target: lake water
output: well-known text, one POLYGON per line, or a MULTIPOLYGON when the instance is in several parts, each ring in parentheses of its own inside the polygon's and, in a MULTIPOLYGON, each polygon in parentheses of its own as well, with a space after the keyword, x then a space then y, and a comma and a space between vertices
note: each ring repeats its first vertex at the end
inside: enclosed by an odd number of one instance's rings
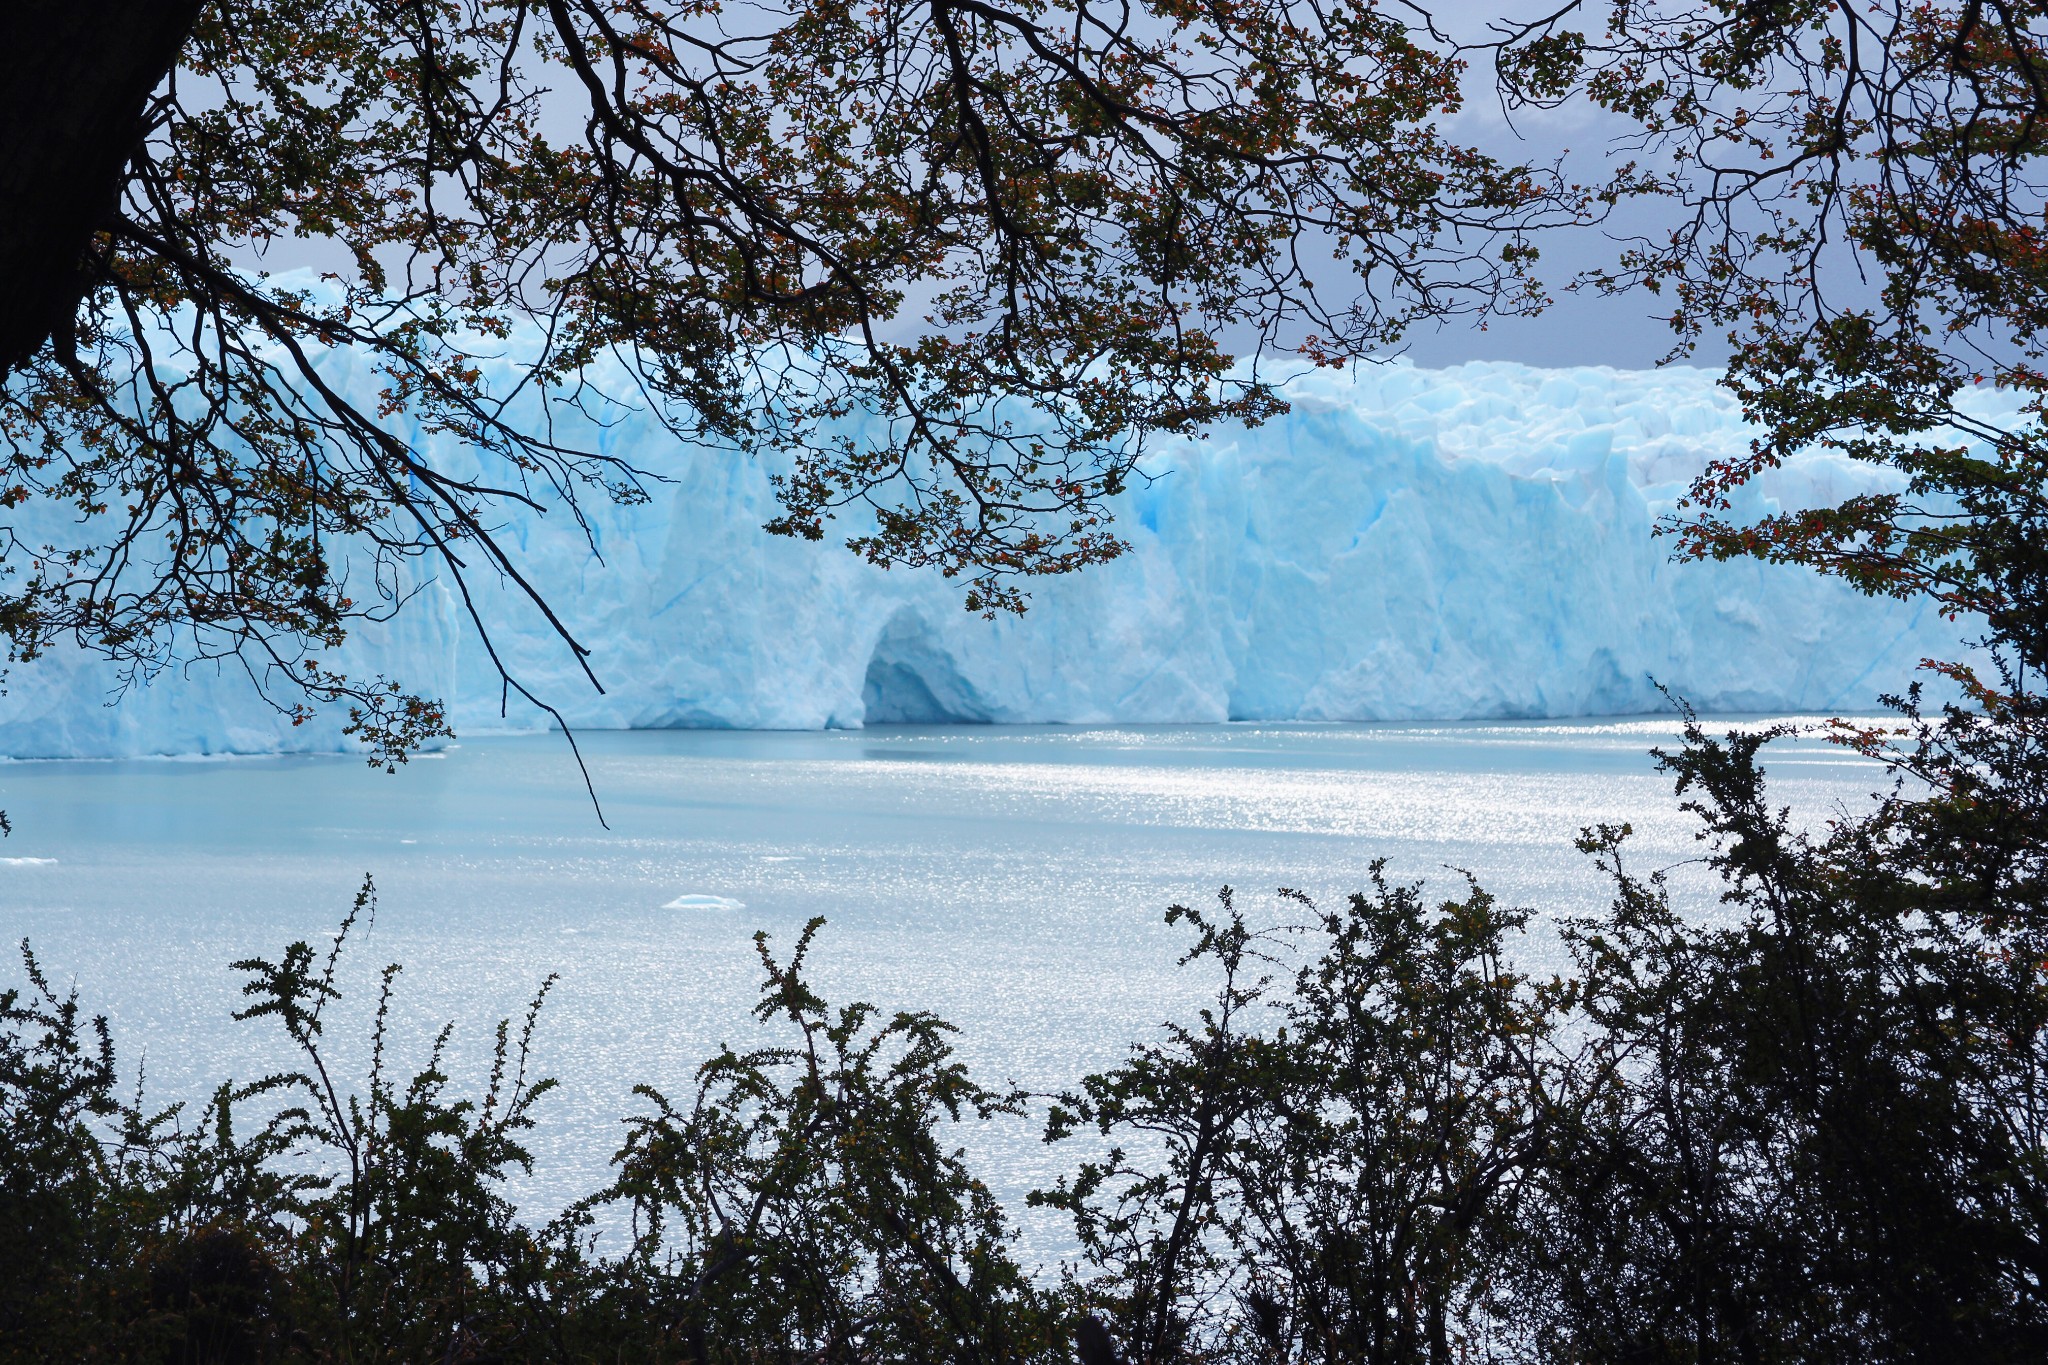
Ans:
MULTIPOLYGON (((812 967, 826 997, 932 1010, 962 1027, 961 1048, 979 1076, 1051 1091, 1116 1058, 1131 1039, 1192 1008, 1208 984, 1173 967, 1185 937, 1160 922, 1171 902, 1208 902, 1226 882, 1257 908, 1282 884, 1330 898, 1360 887, 1375 856, 1397 877, 1455 885, 1446 865, 1467 869, 1503 899, 1538 910, 1524 956, 1537 967, 1556 962, 1544 921, 1598 905, 1603 889, 1571 842, 1582 825, 1632 821, 1640 866, 1678 865, 1699 852, 1647 750, 1676 736, 1669 717, 1620 721, 1346 726, 900 727, 829 733, 635 732, 581 737, 610 829, 599 826, 560 736, 473 740, 389 776, 346 757, 0 764, 0 802, 17 828, 0 852, 0 935, 30 939, 51 976, 112 1018, 125 1070, 145 1064, 151 1096, 197 1098, 224 1076, 249 1077, 284 1059, 268 1031, 229 1022, 240 984, 225 964, 300 939, 325 944, 366 872, 381 892, 375 925, 352 941, 344 975, 359 1019, 383 962, 404 962, 397 1014, 400 1062, 418 1060, 439 1022, 456 1020, 457 1079, 475 1082, 493 1022, 520 1009, 547 973, 561 974, 540 1030, 539 1069, 562 1080, 533 1143, 541 1168, 528 1196, 544 1204, 599 1184, 636 1081, 687 1094, 692 1069, 718 1044, 762 1041, 747 1012, 761 978, 750 938, 760 928, 786 946, 813 914, 828 918, 812 967)), ((1818 739, 1775 745, 1769 763, 1779 796, 1808 819, 1863 803, 1882 775, 1818 739)), ((1014 1194, 1068 1166, 1015 1125, 972 1138, 997 1189, 1014 1194)), ((344 1061, 359 1061, 361 1028, 334 1026, 344 1061)))

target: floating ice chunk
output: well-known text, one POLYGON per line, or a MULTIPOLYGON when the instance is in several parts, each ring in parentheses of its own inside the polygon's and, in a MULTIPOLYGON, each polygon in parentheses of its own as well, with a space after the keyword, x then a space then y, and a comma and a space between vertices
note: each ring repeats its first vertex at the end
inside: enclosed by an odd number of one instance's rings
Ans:
POLYGON ((58 860, 54 858, 38 857, 0 857, 0 866, 31 866, 52 865, 56 864, 58 860))
POLYGON ((663 909, 730 911, 745 909, 745 902, 733 898, 699 893, 685 893, 664 904, 663 909))

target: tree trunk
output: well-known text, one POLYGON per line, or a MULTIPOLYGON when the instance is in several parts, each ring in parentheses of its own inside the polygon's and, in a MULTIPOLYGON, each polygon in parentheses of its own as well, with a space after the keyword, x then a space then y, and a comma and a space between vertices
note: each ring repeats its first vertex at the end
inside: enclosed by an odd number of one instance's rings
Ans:
POLYGON ((0 0, 0 378, 23 367, 51 337, 68 337, 79 301, 93 279, 92 235, 110 222, 117 206, 125 168, 143 133, 142 115, 148 98, 173 69, 180 47, 206 0, 0 0))

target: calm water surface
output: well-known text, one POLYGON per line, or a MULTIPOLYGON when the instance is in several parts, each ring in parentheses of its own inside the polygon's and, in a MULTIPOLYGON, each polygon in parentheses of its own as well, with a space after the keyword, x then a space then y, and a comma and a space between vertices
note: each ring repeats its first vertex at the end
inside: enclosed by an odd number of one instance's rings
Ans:
MULTIPOLYGON (((543 1201, 599 1182, 635 1081, 686 1094, 691 1070, 720 1042, 762 1042, 746 1012, 760 980, 750 938, 758 928, 786 945, 813 914, 829 919, 812 964, 826 997, 934 1010, 962 1027, 961 1048, 984 1079, 1052 1090, 1117 1057, 1128 1041, 1191 1007, 1206 983, 1173 968, 1183 937, 1160 923, 1169 903, 1209 901, 1227 883, 1257 908, 1282 884, 1328 898, 1359 888, 1376 856, 1397 876, 1455 889, 1455 866, 1539 915, 1524 952, 1539 967, 1556 962, 1546 920, 1597 905, 1602 888, 1571 844, 1580 826, 1630 820, 1643 865, 1678 865, 1698 852, 1646 750, 1674 738, 1669 718, 1585 723, 1061 728, 910 727, 827 733, 643 732, 582 737, 610 829, 599 827, 560 736, 471 740, 389 777, 346 758, 0 764, 0 801, 17 830, 0 848, 0 934, 30 939, 50 973, 112 1019, 125 1068, 145 1066, 149 1093, 167 1101, 282 1060, 267 1031, 229 1022, 239 991, 227 962, 304 939, 325 944, 366 872, 381 893, 374 927, 351 942, 345 979, 363 1008, 377 967, 404 962, 398 1011, 401 1060, 417 1060, 439 1022, 456 1020, 457 1078, 473 1081, 494 1020, 518 1011, 547 973, 560 973, 540 1034, 540 1069, 561 1079, 535 1143, 543 1201)), ((1816 740, 1777 745, 1770 763, 1779 796, 1809 820, 1866 801, 1878 771, 1816 740)), ((1067 1166, 1019 1128, 973 1135, 998 1188, 1017 1192, 1067 1166)), ((357 1057, 360 1031, 342 1022, 336 1048, 357 1057)))

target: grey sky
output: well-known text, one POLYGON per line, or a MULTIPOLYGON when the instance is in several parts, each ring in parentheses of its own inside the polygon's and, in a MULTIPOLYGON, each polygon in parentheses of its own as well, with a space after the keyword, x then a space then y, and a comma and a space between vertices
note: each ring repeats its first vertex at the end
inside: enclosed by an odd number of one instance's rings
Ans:
MULTIPOLYGON (((1661 300, 1640 290, 1617 298, 1565 291, 1563 286, 1579 272, 1613 263, 1620 248, 1614 238, 1625 229, 1641 230, 1654 224, 1655 207, 1637 206, 1630 217, 1604 226, 1550 230, 1540 238, 1542 276, 1557 300, 1552 307, 1534 318, 1493 318, 1484 325, 1463 316, 1413 332, 1402 352, 1417 364, 1434 367, 1474 360, 1507 360, 1542 366, 1604 365, 1630 369, 1652 368, 1671 348, 1674 335, 1657 314, 1661 300)), ((1582 183, 1600 179, 1621 123, 1585 105, 1518 113, 1511 124, 1494 97, 1491 71, 1475 59, 1468 83, 1469 106, 1444 127, 1449 136, 1478 146, 1503 160, 1545 163, 1562 155, 1570 175, 1582 183)), ((1452 0, 1430 6, 1439 25, 1463 42, 1482 40, 1489 22, 1504 10, 1536 12, 1531 0, 1452 0)), ((330 244, 286 239, 249 265, 273 271, 346 267, 330 244)), ((1326 302, 1338 304, 1347 285, 1340 266, 1326 282, 1326 302)), ((1581 0, 1590 7, 1574 24, 1583 27, 1599 23, 1600 0, 1581 0)), ((1691 363, 1714 365, 1722 358, 1718 350, 1703 349, 1691 363)))
MULTIPOLYGON (((1618 297, 1566 292, 1562 286, 1580 272, 1612 265, 1621 249, 1618 238, 1654 229, 1665 206, 1641 203, 1625 207, 1605 225, 1551 231, 1540 238, 1542 275, 1558 301, 1537 317, 1494 319, 1482 331, 1465 318, 1416 334, 1406 352, 1418 364, 1441 366, 1468 360, 1509 360, 1543 366, 1602 365, 1632 369, 1652 368, 1671 348, 1676 337, 1659 315, 1669 303, 1640 289, 1618 297)), ((1445 131, 1506 161, 1545 163, 1562 156, 1568 175, 1582 183, 1598 181, 1617 153, 1616 140, 1629 130, 1625 122, 1581 102, 1554 110, 1519 110, 1510 122, 1494 94, 1492 71, 1475 57, 1467 84, 1469 105, 1445 131)), ((1513 0, 1444 0, 1429 5, 1438 25, 1465 43, 1484 40, 1489 23, 1501 13, 1546 13, 1556 4, 1513 0)), ((1601 0, 1581 0, 1581 12, 1566 20, 1566 27, 1593 29, 1605 20, 1601 0)), ((1702 346, 1689 363, 1719 365, 1726 348, 1702 346)))

